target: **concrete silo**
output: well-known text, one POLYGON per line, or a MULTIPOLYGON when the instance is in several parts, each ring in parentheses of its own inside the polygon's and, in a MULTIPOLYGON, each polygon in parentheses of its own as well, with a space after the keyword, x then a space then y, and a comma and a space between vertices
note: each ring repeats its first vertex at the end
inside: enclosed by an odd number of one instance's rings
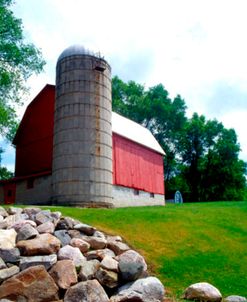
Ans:
POLYGON ((52 203, 60 205, 87 206, 112 206, 112 138, 111 115, 111 69, 108 63, 98 55, 86 50, 81 46, 71 46, 63 51, 59 57, 57 62, 56 73, 56 92, 53 147, 52 188, 53 186, 52 203))

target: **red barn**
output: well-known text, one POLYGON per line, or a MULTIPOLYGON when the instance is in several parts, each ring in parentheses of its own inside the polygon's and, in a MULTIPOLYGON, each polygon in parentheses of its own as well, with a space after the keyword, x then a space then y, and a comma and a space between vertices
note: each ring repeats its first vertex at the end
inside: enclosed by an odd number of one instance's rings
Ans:
MULTIPOLYGON (((54 150, 54 133, 55 99, 55 86, 47 84, 28 106, 19 127, 13 142, 16 148, 16 154, 15 177, 10 180, 1 182, 0 189, 0 202, 4 203, 35 204, 58 204, 53 197, 53 181, 54 158, 53 154, 54 150)), ((112 177, 112 200, 110 206, 115 206, 164 205, 164 181, 163 160, 164 152, 150 131, 142 126, 116 113, 112 113, 112 177)), ((66 144, 63 152, 64 154, 71 144, 66 144)), ((77 205, 84 205, 77 202, 77 205)), ((76 190, 81 190, 78 186, 76 190)))

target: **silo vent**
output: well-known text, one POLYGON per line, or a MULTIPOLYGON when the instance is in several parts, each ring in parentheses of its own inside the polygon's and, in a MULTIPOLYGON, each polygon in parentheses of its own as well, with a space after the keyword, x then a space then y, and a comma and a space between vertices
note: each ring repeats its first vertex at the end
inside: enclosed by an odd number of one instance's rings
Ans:
POLYGON ((101 72, 105 71, 106 68, 104 66, 96 65, 94 69, 101 72))

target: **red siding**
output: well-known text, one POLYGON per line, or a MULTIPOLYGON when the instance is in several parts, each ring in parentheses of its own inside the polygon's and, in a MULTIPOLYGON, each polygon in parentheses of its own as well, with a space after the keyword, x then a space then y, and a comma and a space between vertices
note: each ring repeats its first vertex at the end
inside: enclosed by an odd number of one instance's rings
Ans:
POLYGON ((164 184, 163 161, 163 156, 147 148, 122 137, 114 133, 113 136, 113 162, 114 170, 113 176, 114 184, 129 187, 146 191, 158 194, 164 194, 164 184))
POLYGON ((22 120, 14 141, 16 148, 16 160, 15 177, 23 176, 50 170, 52 169, 52 160, 53 138, 54 109, 55 93, 54 85, 46 85, 45 87, 32 102, 28 107, 22 120))

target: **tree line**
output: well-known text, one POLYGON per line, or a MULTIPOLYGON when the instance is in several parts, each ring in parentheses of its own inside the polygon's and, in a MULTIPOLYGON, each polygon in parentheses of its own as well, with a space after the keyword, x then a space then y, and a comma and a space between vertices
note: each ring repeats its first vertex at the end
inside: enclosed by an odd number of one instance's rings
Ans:
POLYGON ((164 164, 166 191, 166 197, 178 190, 181 191, 186 201, 243 200, 246 188, 246 163, 239 159, 240 146, 237 140, 236 132, 232 129, 226 129, 221 122, 215 120, 207 120, 205 116, 194 113, 190 119, 186 115, 186 104, 179 94, 173 99, 169 97, 169 93, 161 83, 146 90, 144 86, 133 81, 126 83, 116 76, 112 80, 112 91, 113 111, 125 116, 141 124, 149 129, 156 138, 164 150, 166 154, 164 158, 164 164))
MULTIPOLYGON (((146 90, 144 86, 133 81, 126 83, 115 76, 112 80, 112 88, 113 110, 118 113, 139 123, 146 127, 152 132, 166 153, 164 164, 166 191, 167 196, 176 190, 181 190, 186 201, 235 200, 242 200, 246 189, 246 163, 239 159, 240 146, 237 140, 237 135, 233 129, 226 129, 218 120, 207 120, 205 116, 196 113, 190 118, 186 118, 186 104, 179 94, 173 99, 169 97, 169 93, 162 84, 157 85, 146 90)), ((0 0, 0 136, 11 141, 18 126, 18 122, 15 110, 16 104, 20 104, 27 90, 26 81, 33 73, 40 73, 43 69, 45 63, 39 49, 26 41, 23 32, 22 21, 15 17, 11 9, 14 0, 0 0)), ((0 146, 0 179, 6 179, 12 175, 6 168, 1 166, 1 155, 3 151, 0 146)))

